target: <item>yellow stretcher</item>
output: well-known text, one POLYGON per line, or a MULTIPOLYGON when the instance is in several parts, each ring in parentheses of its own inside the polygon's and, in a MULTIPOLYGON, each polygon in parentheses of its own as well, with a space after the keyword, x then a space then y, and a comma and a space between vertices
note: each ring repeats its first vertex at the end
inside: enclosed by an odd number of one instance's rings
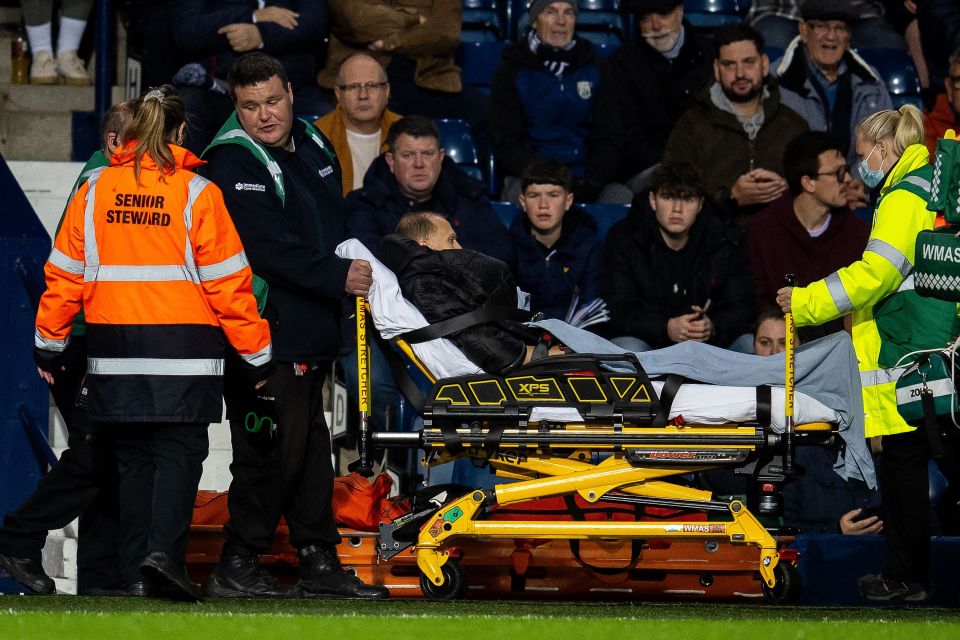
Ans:
POLYGON ((461 455, 486 461, 498 476, 512 480, 488 490, 476 489, 436 507, 410 514, 380 528, 379 551, 384 561, 415 543, 422 591, 432 599, 460 598, 466 590, 464 571, 450 551, 458 538, 525 538, 574 540, 698 539, 755 547, 764 596, 775 602, 791 597, 791 589, 797 585, 795 565, 780 561, 778 542, 742 501, 713 501, 711 493, 672 481, 683 475, 719 468, 750 468, 757 485, 760 511, 776 506, 784 483, 792 473, 792 448, 796 441, 822 443, 830 439, 836 426, 825 422, 793 426, 793 321, 788 315, 785 411, 788 429, 780 435, 758 423, 697 424, 657 423, 658 398, 651 382, 633 354, 620 356, 575 354, 532 361, 504 377, 476 375, 436 380, 402 340, 396 344, 434 384, 423 410, 424 429, 417 433, 370 432, 366 419, 369 408, 368 350, 364 304, 357 301, 361 425, 360 468, 369 467, 371 447, 408 447, 426 450, 425 464, 441 464, 461 455), (632 521, 592 521, 494 520, 485 518, 488 509, 546 497, 577 495, 589 503, 605 500, 708 513, 708 520, 632 521), (534 406, 575 406, 581 418, 575 422, 530 421, 534 406))

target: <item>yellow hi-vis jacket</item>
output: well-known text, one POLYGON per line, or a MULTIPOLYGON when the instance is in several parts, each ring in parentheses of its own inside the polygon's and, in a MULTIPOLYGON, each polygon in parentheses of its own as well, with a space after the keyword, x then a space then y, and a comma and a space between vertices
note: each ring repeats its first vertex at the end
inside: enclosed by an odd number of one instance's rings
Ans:
POLYGON ((881 340, 874 314, 874 307, 888 296, 911 285, 916 241, 918 232, 934 228, 935 213, 926 209, 927 199, 917 194, 930 191, 930 180, 920 175, 907 175, 929 165, 928 152, 924 145, 916 144, 907 148, 888 176, 882 188, 880 201, 875 211, 870 237, 860 260, 806 287, 794 288, 792 296, 792 309, 797 326, 821 324, 852 312, 852 339, 859 362, 862 383, 867 437, 897 434, 913 430, 897 412, 895 385, 901 369, 882 369, 879 363, 881 340), (895 188, 905 179, 911 184, 895 188))

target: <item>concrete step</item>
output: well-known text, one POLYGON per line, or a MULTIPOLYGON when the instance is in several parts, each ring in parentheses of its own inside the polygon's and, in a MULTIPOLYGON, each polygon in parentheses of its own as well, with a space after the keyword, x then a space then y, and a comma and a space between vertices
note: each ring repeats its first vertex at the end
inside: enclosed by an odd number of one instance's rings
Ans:
MULTIPOLYGON (((72 154, 73 111, 88 112, 94 109, 94 87, 81 87, 61 85, 14 85, 0 83, 0 151, 6 160, 45 161, 70 161, 72 154)), ((119 87, 113 87, 112 101, 117 102, 123 99, 123 90, 119 87)))

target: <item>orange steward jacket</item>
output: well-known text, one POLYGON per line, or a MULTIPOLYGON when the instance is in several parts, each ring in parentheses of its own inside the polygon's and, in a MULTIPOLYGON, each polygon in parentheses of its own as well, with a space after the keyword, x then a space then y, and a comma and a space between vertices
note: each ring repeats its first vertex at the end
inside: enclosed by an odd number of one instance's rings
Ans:
POLYGON ((218 186, 190 171, 204 163, 186 149, 170 144, 177 170, 162 175, 151 156, 143 155, 139 185, 134 175, 133 141, 113 155, 111 165, 89 179, 71 199, 45 270, 47 288, 41 299, 36 323, 35 352, 38 363, 51 362, 67 345, 74 316, 83 308, 88 324, 87 406, 92 419, 111 422, 219 422, 222 414, 222 376, 226 340, 242 356, 253 381, 267 377, 271 364, 271 344, 268 323, 259 317, 251 288, 252 272, 218 186))

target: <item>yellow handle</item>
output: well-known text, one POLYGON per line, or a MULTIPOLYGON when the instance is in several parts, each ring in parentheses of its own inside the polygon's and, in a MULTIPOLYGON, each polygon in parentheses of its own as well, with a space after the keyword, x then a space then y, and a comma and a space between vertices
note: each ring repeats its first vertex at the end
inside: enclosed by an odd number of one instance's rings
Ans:
POLYGON ((361 415, 365 417, 370 412, 370 385, 369 362, 370 355, 366 327, 366 309, 364 297, 358 296, 356 302, 357 361, 358 367, 358 402, 361 415))
POLYGON ((794 388, 795 366, 795 358, 794 354, 796 341, 796 334, 794 321, 792 313, 785 313, 785 356, 785 417, 788 422, 791 422, 794 416, 794 388))

